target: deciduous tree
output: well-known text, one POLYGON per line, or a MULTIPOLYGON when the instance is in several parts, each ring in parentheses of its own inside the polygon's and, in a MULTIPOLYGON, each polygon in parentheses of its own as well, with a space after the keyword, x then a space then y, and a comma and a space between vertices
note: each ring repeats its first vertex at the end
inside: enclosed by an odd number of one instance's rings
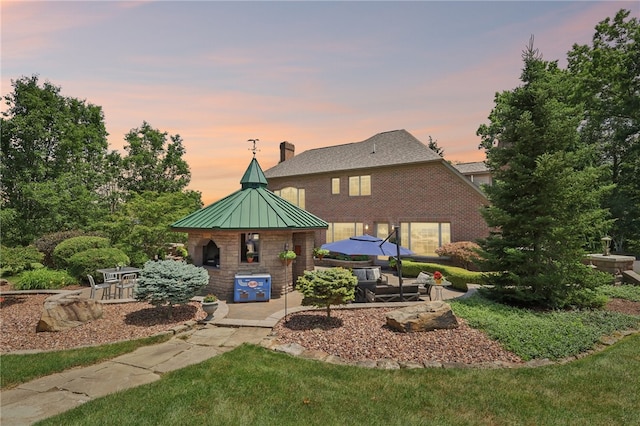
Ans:
POLYGON ((612 19, 608 17, 596 26, 591 45, 574 45, 568 56, 568 68, 575 82, 575 102, 585 104, 580 131, 581 139, 596 151, 600 162, 606 166, 608 182, 615 184, 615 188, 605 200, 604 206, 608 208, 616 220, 611 231, 617 251, 632 250, 640 255, 640 26, 637 16, 630 18, 630 11, 622 9, 612 19))
POLYGON ((4 113, 0 123, 2 152, 0 160, 0 172, 2 176, 1 196, 4 209, 14 212, 15 216, 2 217, 11 220, 12 232, 4 235, 3 242, 7 244, 27 244, 43 233, 68 229, 87 223, 95 212, 91 207, 100 200, 94 190, 104 183, 102 172, 104 159, 107 152, 107 135, 102 108, 74 98, 61 96, 59 88, 48 82, 40 85, 37 75, 12 81, 13 92, 3 97, 9 108, 4 113), (77 205, 70 206, 70 201, 77 205))
POLYGON ((170 136, 170 143, 167 139, 168 133, 153 128, 145 121, 140 128, 133 129, 125 136, 127 156, 122 159, 123 173, 121 187, 127 190, 138 193, 146 191, 154 191, 162 193, 179 192, 186 188, 191 178, 188 164, 182 158, 185 152, 180 135, 170 136))

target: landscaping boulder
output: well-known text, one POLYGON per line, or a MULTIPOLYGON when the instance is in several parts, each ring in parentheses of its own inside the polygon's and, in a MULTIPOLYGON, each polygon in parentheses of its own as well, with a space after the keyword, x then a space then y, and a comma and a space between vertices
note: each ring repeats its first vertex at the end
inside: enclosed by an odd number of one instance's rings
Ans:
POLYGON ((459 325, 453 313, 449 304, 441 301, 432 301, 403 308, 389 312, 386 316, 386 322, 388 326, 395 330, 402 332, 412 332, 431 331, 439 329, 457 329, 459 325))
POLYGON ((36 330, 39 332, 48 331, 60 331, 78 326, 90 321, 101 318, 103 314, 103 309, 101 304, 94 300, 86 299, 58 298, 46 300, 44 304, 44 309, 36 330))

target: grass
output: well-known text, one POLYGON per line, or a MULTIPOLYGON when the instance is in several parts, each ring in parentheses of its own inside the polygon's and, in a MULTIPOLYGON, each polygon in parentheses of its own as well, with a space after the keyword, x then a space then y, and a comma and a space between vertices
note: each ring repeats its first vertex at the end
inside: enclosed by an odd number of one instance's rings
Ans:
POLYGON ((170 339, 171 335, 159 335, 147 338, 92 347, 60 351, 45 352, 30 354, 5 354, 0 357, 1 372, 0 379, 0 387, 4 389, 12 387, 39 377, 60 372, 73 367, 86 366, 117 357, 122 354, 131 352, 140 347, 162 342, 170 339))
POLYGON ((636 386, 640 381, 640 335, 626 338, 607 350, 568 364, 534 368, 485 370, 481 369, 454 369, 380 370, 337 365, 291 357, 251 345, 245 345, 199 364, 169 373, 156 382, 88 402, 75 409, 38 423, 42 425, 104 425, 121 424, 154 425, 192 424, 205 425, 458 425, 502 425, 525 424, 561 425, 576 424, 604 425, 619 424, 640 424, 640 394, 636 386))
MULTIPOLYGON (((38 424, 93 425, 129 424, 144 425, 200 424, 259 425, 320 424, 343 425, 486 425, 538 424, 553 425, 582 424, 600 425, 619 424, 640 424, 640 394, 637 389, 640 378, 640 334, 627 337, 606 350, 569 363, 537 368, 501 369, 453 369, 381 370, 336 365, 292 357, 251 345, 245 345, 199 364, 166 374, 159 381, 95 400, 38 424)), ((499 340, 521 356, 536 352, 536 359, 545 356, 540 348, 554 354, 578 353, 603 335, 638 324, 640 318, 608 312, 554 312, 544 313, 506 307, 478 298, 450 301, 455 313, 499 340)), ((2 386, 8 386, 78 365, 87 365, 131 351, 140 346, 153 343, 150 338, 98 347, 28 355, 2 355, 2 386)), ((610 297, 634 298, 640 289, 622 289, 610 297)))

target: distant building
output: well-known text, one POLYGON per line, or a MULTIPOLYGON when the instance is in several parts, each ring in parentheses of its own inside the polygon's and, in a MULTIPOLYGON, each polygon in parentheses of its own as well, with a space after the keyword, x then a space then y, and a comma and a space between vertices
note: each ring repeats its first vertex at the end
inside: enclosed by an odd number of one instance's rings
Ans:
POLYGON ((492 180, 492 176, 485 162, 467 162, 469 163, 464 163, 452 164, 456 169, 470 180, 475 184, 479 186, 484 185, 491 185, 493 181, 492 180))
POLYGON ((315 246, 365 233, 386 238, 395 224, 401 228, 401 244, 421 256, 435 256, 435 249, 452 241, 471 241, 488 236, 489 230, 480 213, 480 208, 489 204, 488 200, 480 188, 453 166, 405 130, 397 130, 378 134, 364 141, 308 150, 297 155, 293 144, 286 142, 280 144, 281 156, 279 164, 265 171, 269 189, 292 203, 321 218, 328 223, 328 230, 315 230, 315 246))

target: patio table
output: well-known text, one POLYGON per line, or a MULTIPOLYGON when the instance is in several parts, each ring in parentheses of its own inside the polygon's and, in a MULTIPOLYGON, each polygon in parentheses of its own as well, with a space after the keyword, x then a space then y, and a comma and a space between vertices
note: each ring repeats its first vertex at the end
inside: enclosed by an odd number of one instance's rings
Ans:
MULTIPOLYGON (((116 268, 112 268, 98 269, 97 272, 103 273, 103 278, 107 274, 116 274, 119 283, 122 279, 122 276, 126 274, 133 274, 133 273, 137 274, 143 270, 138 268, 132 267, 126 267, 116 268)), ((109 289, 110 294, 112 289, 109 289)), ((115 289, 114 292, 115 295, 115 289)))

